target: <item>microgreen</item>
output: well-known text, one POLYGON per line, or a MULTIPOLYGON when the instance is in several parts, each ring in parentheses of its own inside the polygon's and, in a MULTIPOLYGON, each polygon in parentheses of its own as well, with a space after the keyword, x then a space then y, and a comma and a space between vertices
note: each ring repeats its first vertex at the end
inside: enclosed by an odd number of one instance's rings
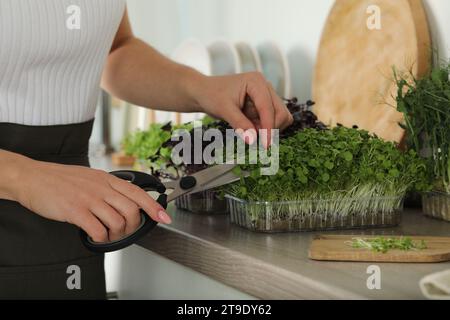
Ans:
MULTIPOLYGON (((166 124, 151 124, 146 131, 139 130, 126 136, 122 144, 123 149, 126 154, 134 156, 155 175, 164 178, 174 179, 186 174, 192 174, 202 170, 208 167, 207 163, 195 164, 175 164, 172 159, 172 151, 174 147, 178 142, 171 139, 177 130, 186 130, 190 132, 192 142, 194 139, 194 123, 188 123, 180 125, 173 125, 170 122, 166 124)), ((202 130, 205 131, 212 128, 218 129, 223 132, 230 127, 225 122, 214 119, 206 115, 202 120, 202 130)), ((208 144, 204 141, 203 149, 208 144)), ((195 152, 194 147, 191 152, 195 152)))
POLYGON ((423 250, 427 249, 426 242, 423 240, 415 242, 410 237, 390 238, 379 237, 377 238, 366 239, 364 238, 355 238, 350 242, 346 243, 353 248, 358 249, 365 249, 373 251, 379 253, 387 253, 391 250, 411 251, 414 250, 423 250))
MULTIPOLYGON (((414 188, 422 183, 425 173, 425 165, 413 150, 403 154, 395 144, 381 140, 365 131, 341 127, 328 130, 306 129, 289 138, 282 140, 280 144, 280 170, 276 175, 267 177, 251 176, 234 185, 240 190, 244 187, 249 191, 245 200, 262 201, 288 201, 316 194, 326 195, 333 193, 340 193, 350 196, 402 196, 410 189, 414 188)), ((259 165, 241 166, 246 171, 258 169, 259 165)), ((232 187, 230 191, 237 197, 243 196, 232 187)))
POLYGON ((450 193, 450 81, 449 77, 450 69, 450 64, 448 65, 441 65, 434 68, 424 77, 420 79, 416 79, 410 75, 399 75, 396 71, 394 74, 398 89, 397 96, 397 110, 403 114, 405 120, 399 125, 407 131, 407 143, 408 147, 415 150, 427 159, 427 166, 433 177, 432 180, 434 190, 450 193))
MULTIPOLYGON (((305 129, 288 138, 281 140, 279 149, 280 169, 276 175, 272 176, 251 175, 227 187, 225 191, 232 196, 251 202, 264 202, 279 203, 279 209, 273 209, 281 214, 288 212, 300 215, 317 213, 339 216, 347 216, 351 214, 363 215, 373 213, 392 213, 401 207, 402 200, 407 191, 422 187, 426 175, 425 164, 414 151, 401 152, 394 143, 386 142, 362 130, 339 126, 330 130, 305 129)), ((252 172, 260 165, 245 165, 240 169, 252 172)))

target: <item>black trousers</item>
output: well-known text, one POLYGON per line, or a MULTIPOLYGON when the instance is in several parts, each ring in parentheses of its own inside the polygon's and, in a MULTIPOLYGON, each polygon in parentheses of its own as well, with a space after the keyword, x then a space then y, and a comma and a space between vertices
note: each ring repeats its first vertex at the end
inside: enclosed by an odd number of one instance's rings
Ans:
MULTIPOLYGON (((16 202, 0 200, 0 299, 106 299, 105 280, 103 261, 105 256, 93 253, 84 248, 80 240, 78 228, 72 225, 48 220, 26 209, 16 202)), ((0 123, 0 149, 6 150, 21 154, 37 160, 64 164, 89 166, 88 153, 88 143, 92 130, 93 120, 85 123, 59 126, 28 126, 5 123, 0 123)))

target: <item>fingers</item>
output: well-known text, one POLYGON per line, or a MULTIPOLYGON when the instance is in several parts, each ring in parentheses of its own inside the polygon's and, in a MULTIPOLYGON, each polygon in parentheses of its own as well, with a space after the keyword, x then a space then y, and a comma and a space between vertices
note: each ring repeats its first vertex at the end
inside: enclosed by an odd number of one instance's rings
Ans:
MULTIPOLYGON (((232 127, 236 129, 240 129, 246 131, 251 129, 255 129, 253 124, 243 113, 239 111, 235 111, 235 112, 230 113, 225 116, 228 119, 225 119, 232 127)), ((232 106, 228 107, 232 109, 232 106)), ((233 109, 234 111, 234 105, 233 107, 232 111, 233 109)))
POLYGON ((269 91, 271 95, 272 101, 274 106, 275 114, 275 127, 280 129, 283 130, 287 128, 293 123, 294 119, 292 115, 284 103, 279 96, 278 96, 273 87, 270 83, 268 83, 269 91))
POLYGON ((113 189, 129 199, 136 203, 138 207, 142 208, 154 221, 159 222, 166 224, 170 224, 172 222, 170 216, 166 213, 164 208, 142 189, 126 181, 110 175, 109 180, 110 185, 113 189))
POLYGON ((110 196, 105 197, 105 202, 110 205, 118 211, 124 218, 126 223, 125 230, 125 234, 127 235, 131 234, 138 229, 141 223, 141 218, 140 209, 137 204, 121 194, 119 192, 113 191, 110 196))
POLYGON ((85 231, 94 242, 103 243, 108 241, 108 232, 105 226, 88 210, 80 210, 73 216, 73 220, 68 222, 78 226, 85 231))
POLYGON ((245 102, 244 107, 242 110, 245 116, 252 122, 255 127, 259 128, 259 116, 258 111, 255 106, 255 105, 252 100, 248 97, 247 97, 245 102))
POLYGON ((267 82, 264 78, 260 73, 251 73, 251 80, 248 81, 247 89, 247 93, 254 103, 256 109, 257 109, 259 117, 259 122, 262 129, 267 131, 267 133, 261 136, 263 142, 263 146, 267 148, 270 144, 271 138, 271 131, 275 126, 275 111, 273 103, 271 94, 267 86, 267 82))
POLYGON ((109 241, 114 241, 122 239, 125 235, 126 222, 125 218, 109 205, 103 201, 99 201, 92 206, 90 210, 101 222, 108 230, 108 237, 109 241))

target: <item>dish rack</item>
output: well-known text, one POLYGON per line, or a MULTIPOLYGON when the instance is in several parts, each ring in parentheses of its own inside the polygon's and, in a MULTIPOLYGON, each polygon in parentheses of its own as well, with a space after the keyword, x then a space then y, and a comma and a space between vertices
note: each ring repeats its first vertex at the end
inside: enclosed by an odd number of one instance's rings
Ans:
POLYGON ((333 230, 390 227, 398 226, 401 221, 401 215, 404 205, 403 197, 342 198, 337 200, 320 199, 282 202, 256 202, 246 201, 226 194, 231 222, 247 229, 258 232, 266 232, 271 233, 284 232, 320 231, 333 230))

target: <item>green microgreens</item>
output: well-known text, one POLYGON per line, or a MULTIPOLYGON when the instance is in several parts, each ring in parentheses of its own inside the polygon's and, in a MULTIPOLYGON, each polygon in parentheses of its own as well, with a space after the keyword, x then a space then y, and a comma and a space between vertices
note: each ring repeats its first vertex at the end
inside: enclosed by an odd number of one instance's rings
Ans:
POLYGON ((402 205, 402 200, 408 190, 423 188, 426 173, 425 164, 414 151, 404 153, 393 143, 386 142, 362 130, 338 126, 329 130, 305 129, 286 139, 281 140, 279 150, 279 172, 272 176, 260 176, 261 165, 245 165, 241 167, 242 171, 251 172, 251 175, 225 188, 225 192, 232 196, 255 204, 253 212, 251 204, 248 206, 254 219, 266 215, 256 203, 262 202, 271 203, 270 215, 274 219, 284 219, 285 217, 319 215, 338 218, 351 215, 364 216, 375 214, 391 214, 400 209, 402 205))
POLYGON ((280 167, 278 173, 272 176, 259 176, 261 165, 242 165, 242 171, 251 171, 250 177, 244 179, 228 188, 232 195, 245 200, 258 201, 286 201, 310 198, 315 198, 319 195, 326 196, 332 194, 350 197, 379 197, 402 196, 410 189, 421 186, 425 175, 425 165, 413 150, 403 154, 393 143, 386 142, 361 130, 342 127, 338 127, 328 130, 306 129, 287 139, 282 140, 280 144, 280 167))
POLYGON ((426 242, 423 240, 415 242, 411 238, 407 237, 395 238, 389 238, 379 237, 370 239, 362 238, 355 238, 351 241, 346 243, 353 248, 358 249, 365 249, 373 251, 379 253, 387 253, 391 250, 411 251, 414 250, 423 250, 427 249, 426 242))
POLYGON ((407 141, 408 147, 415 150, 427 159, 427 165, 428 169, 432 174, 431 182, 435 190, 450 193, 450 81, 449 77, 450 69, 450 65, 442 65, 434 68, 424 77, 420 79, 416 79, 409 74, 400 76, 395 71, 394 74, 398 89, 397 96, 397 110, 404 114, 404 122, 399 125, 407 131, 407 141))

